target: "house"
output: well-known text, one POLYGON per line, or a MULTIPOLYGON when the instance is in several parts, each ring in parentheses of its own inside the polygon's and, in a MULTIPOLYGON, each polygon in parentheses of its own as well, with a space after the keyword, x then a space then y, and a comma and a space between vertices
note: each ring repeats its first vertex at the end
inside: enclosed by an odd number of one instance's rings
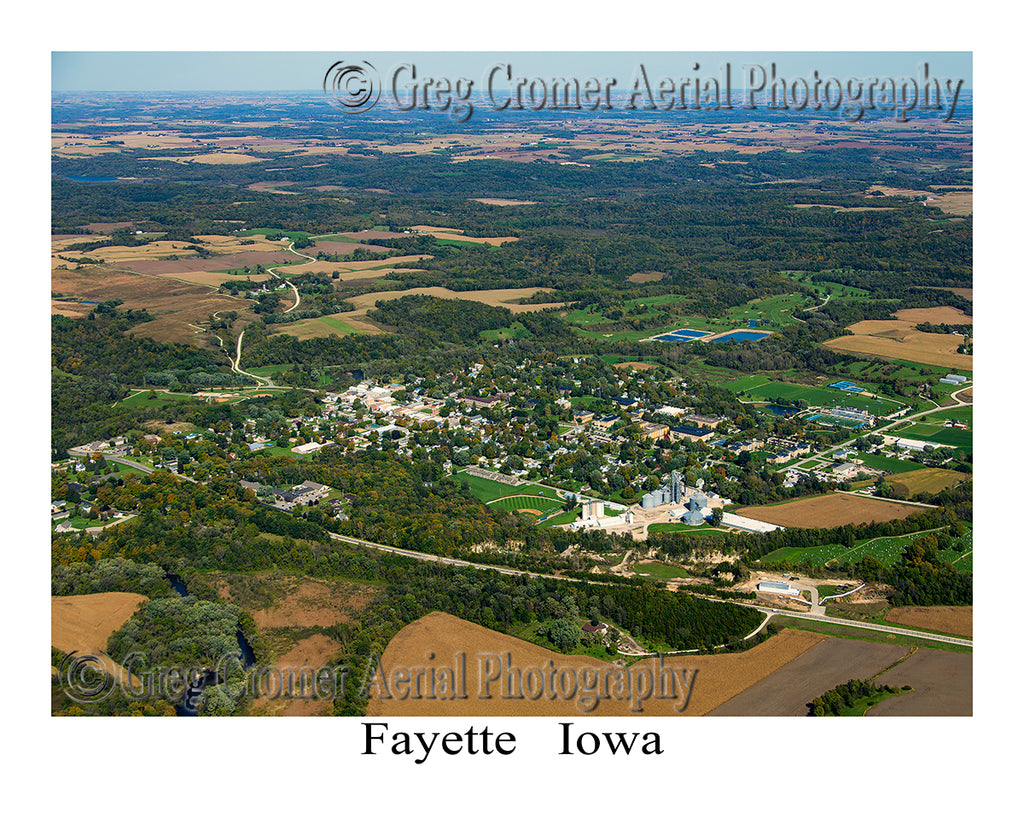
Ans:
POLYGON ((590 622, 587 622, 582 626, 582 630, 587 633, 592 634, 600 635, 602 636, 607 633, 608 627, 606 623, 601 622, 595 625, 590 622))

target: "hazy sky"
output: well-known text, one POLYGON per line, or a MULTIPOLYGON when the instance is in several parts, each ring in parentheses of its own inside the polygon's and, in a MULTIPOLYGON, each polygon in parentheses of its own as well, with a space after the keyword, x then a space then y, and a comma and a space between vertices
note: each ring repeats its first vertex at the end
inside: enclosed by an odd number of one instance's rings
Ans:
POLYGON ((379 52, 52 52, 52 91, 320 90, 326 69, 337 60, 364 60, 373 64, 382 76, 399 63, 415 63, 419 75, 479 80, 494 63, 510 63, 515 76, 618 77, 621 83, 629 81, 641 63, 651 77, 715 76, 723 63, 730 63, 737 88, 743 64, 761 65, 767 72, 774 61, 780 77, 811 77, 816 69, 822 77, 850 78, 918 76, 921 64, 927 62, 932 76, 963 79, 966 90, 972 88, 972 52, 580 52, 379 52), (700 72, 693 71, 694 63, 700 63, 700 72))

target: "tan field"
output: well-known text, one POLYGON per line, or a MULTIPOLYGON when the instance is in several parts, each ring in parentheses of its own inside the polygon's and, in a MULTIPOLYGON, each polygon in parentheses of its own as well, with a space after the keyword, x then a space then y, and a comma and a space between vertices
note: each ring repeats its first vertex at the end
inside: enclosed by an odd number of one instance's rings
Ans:
POLYGON ((817 207, 831 209, 835 211, 854 212, 893 210, 891 207, 851 207, 827 204, 810 204, 802 203, 800 204, 794 204, 793 207, 798 208, 812 208, 817 207))
POLYGON ((114 246, 105 247, 86 253, 88 257, 110 263, 115 263, 130 260, 164 259, 174 254, 180 257, 192 257, 196 255, 195 251, 186 249, 188 243, 177 241, 157 241, 136 247, 114 246))
POLYGON ((123 625, 148 598, 143 595, 124 592, 101 593, 69 596, 51 596, 51 645, 65 652, 96 653, 105 651, 108 637, 123 625))
POLYGON ((642 371, 652 369, 660 365, 650 362, 621 362, 614 365, 613 366, 618 369, 630 369, 642 371))
POLYGON ((892 623, 910 628, 918 628, 971 638, 973 634, 973 606, 930 606, 928 607, 904 607, 892 609, 886 613, 884 619, 892 623))
POLYGON ((280 241, 268 241, 264 235, 256 235, 246 236, 196 235, 197 241, 203 245, 208 247, 218 254, 229 254, 253 251, 279 251, 288 244, 280 241), (243 241, 255 242, 252 244, 242 244, 243 241))
POLYGON ((914 690, 897 696, 888 698, 869 710, 866 716, 971 716, 973 712, 973 655, 969 654, 922 648, 903 661, 874 680, 876 685, 909 686, 914 690))
POLYGON ((88 663, 95 668, 100 668, 123 684, 130 682, 137 685, 139 681, 132 675, 128 675, 120 665, 106 655, 107 638, 129 620, 141 604, 150 599, 144 595, 122 592, 108 592, 82 595, 51 597, 51 646, 69 654, 74 652, 76 656, 91 655, 97 657, 96 661, 88 663))
POLYGON ((173 274, 157 274, 164 278, 171 278, 185 282, 212 287, 217 287, 225 281, 248 280, 255 282, 261 282, 271 278, 271 274, 257 274, 253 273, 242 275, 234 275, 224 271, 192 271, 173 274))
POLYGON ((531 312, 564 306, 562 303, 542 304, 517 304, 520 299, 527 298, 538 292, 550 292, 551 288, 521 288, 467 291, 452 291, 443 287, 434 286, 406 290, 364 294, 348 299, 359 308, 353 313, 339 316, 347 321, 347 316, 357 316, 361 310, 363 315, 379 301, 399 298, 409 295, 428 295, 443 299, 454 299, 476 301, 492 306, 506 307, 514 313, 531 312))
POLYGON ((275 332, 292 336, 301 341, 313 338, 324 338, 333 335, 345 335, 353 332, 371 334, 382 334, 383 330, 378 326, 365 318, 365 313, 338 313, 327 316, 300 320, 291 324, 279 325, 275 332))
MULTIPOLYGON (((439 669, 456 667, 459 653, 466 653, 466 699, 429 699, 425 697, 398 699, 398 690, 388 699, 381 689, 371 685, 367 716, 621 716, 642 715, 650 716, 703 715, 775 672, 826 638, 822 635, 788 629, 743 653, 723 655, 680 655, 664 658, 665 669, 697 669, 688 700, 681 703, 678 698, 651 698, 642 704, 642 712, 633 712, 627 699, 604 698, 592 711, 584 711, 577 700, 544 695, 534 700, 503 698, 497 685, 491 688, 492 699, 481 699, 485 655, 511 656, 511 667, 523 670, 524 678, 530 668, 547 668, 549 660, 557 670, 571 669, 581 676, 580 669, 592 669, 602 674, 617 668, 612 663, 581 655, 563 656, 533 644, 436 611, 406 626, 391 640, 381 658, 380 667, 389 678, 396 669, 439 669)), ((633 676, 645 669, 656 675, 658 667, 656 659, 642 659, 628 669, 633 676)))
POLYGON ((412 226, 412 230, 431 235, 438 239, 445 239, 493 245, 499 245, 505 242, 511 242, 518 241, 518 237, 513 236, 484 238, 465 236, 463 230, 451 228, 436 227, 424 225, 412 226))
POLYGON ((842 336, 826 341, 825 345, 837 350, 874 355, 884 358, 901 359, 922 363, 969 370, 973 370, 973 356, 960 354, 955 351, 963 340, 962 336, 953 334, 925 333, 915 329, 916 324, 924 322, 954 324, 972 324, 972 317, 952 307, 936 307, 902 310, 897 312, 895 320, 868 320, 855 323, 848 328, 854 335, 842 336))
POLYGON ((903 486, 911 496, 921 492, 928 492, 934 494, 967 480, 969 476, 957 471, 938 468, 926 468, 888 477, 887 482, 893 486, 903 486))
POLYGON ((916 512, 922 511, 923 507, 846 494, 837 493, 802 499, 774 506, 743 507, 734 511, 739 515, 786 527, 805 528, 831 528, 845 525, 903 519, 916 512))
POLYGON ((868 193, 876 191, 888 196, 902 196, 914 198, 921 196, 927 197, 923 204, 936 207, 947 213, 955 215, 970 215, 973 210, 973 192, 967 191, 942 193, 931 191, 910 190, 877 185, 868 188, 868 193))
POLYGON ((509 206, 530 205, 537 204, 537 201, 491 198, 478 198, 469 200, 486 204, 498 206, 509 206))
POLYGON ((242 153, 216 152, 191 156, 171 157, 153 157, 151 159, 175 162, 181 164, 188 164, 237 165, 268 161, 264 158, 242 153))
POLYGON ((662 280, 667 275, 663 272, 657 271, 651 271, 647 272, 638 272, 633 274, 628 277, 628 281, 635 283, 643 283, 654 282, 662 280))
POLYGON ((93 309, 93 305, 82 304, 74 302, 59 301, 51 299, 51 315, 61 315, 73 318, 80 318, 85 316, 93 309))
POLYGON ((224 310, 236 311, 244 318, 252 319, 251 303, 247 300, 218 293, 207 286, 187 283, 175 279, 93 267, 88 267, 80 270, 64 270, 56 269, 51 272, 51 287, 54 292, 76 296, 87 301, 101 302, 117 298, 123 300, 123 309, 140 309, 145 307, 156 319, 134 326, 130 332, 160 341, 169 341, 220 347, 212 337, 204 345, 203 334, 197 336, 197 328, 188 325, 207 320, 209 314, 224 310))

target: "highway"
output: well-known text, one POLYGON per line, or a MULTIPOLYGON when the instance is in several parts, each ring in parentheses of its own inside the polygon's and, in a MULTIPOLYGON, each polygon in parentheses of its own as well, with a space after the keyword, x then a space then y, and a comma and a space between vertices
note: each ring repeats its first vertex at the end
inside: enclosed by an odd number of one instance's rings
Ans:
MULTIPOLYGON (((727 601, 714 598, 703 598, 718 602, 729 602, 759 611, 766 616, 765 622, 745 639, 753 636, 765 626, 770 618, 775 615, 804 619, 840 626, 863 629, 969 647, 973 646, 972 640, 928 632, 837 618, 822 614, 810 614, 778 609, 736 601, 727 601)), ((440 563, 444 565, 469 567, 474 569, 495 571, 507 575, 516 575, 580 583, 581 579, 533 572, 506 567, 475 563, 458 559, 433 555, 376 543, 361 539, 329 533, 333 539, 377 550, 396 554, 423 561, 440 563)), ((602 581, 591 581, 602 586, 602 581)))

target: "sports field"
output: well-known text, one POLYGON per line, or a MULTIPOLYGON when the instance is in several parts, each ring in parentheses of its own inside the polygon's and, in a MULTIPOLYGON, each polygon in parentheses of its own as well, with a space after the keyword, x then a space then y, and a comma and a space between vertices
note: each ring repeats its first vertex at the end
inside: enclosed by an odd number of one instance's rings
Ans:
MULTIPOLYGON (((780 399, 806 401, 809 405, 829 408, 850 407, 867 412, 875 416, 885 416, 905 406, 891 399, 873 398, 843 390, 824 387, 815 387, 772 380, 765 375, 751 375, 742 377, 721 386, 738 395, 744 392, 744 397, 756 400, 775 401, 780 399)), ((867 387, 872 386, 858 383, 858 386, 867 387)))

